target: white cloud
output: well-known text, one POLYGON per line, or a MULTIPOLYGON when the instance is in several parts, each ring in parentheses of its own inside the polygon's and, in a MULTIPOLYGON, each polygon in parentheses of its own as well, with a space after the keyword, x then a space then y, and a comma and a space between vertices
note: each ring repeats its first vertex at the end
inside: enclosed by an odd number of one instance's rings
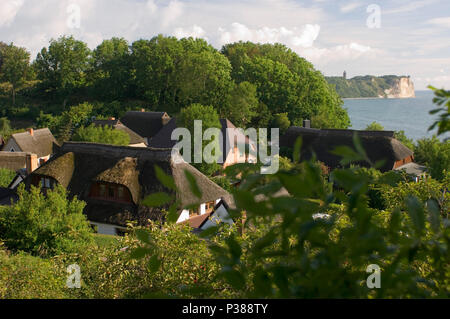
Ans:
POLYGON ((249 41, 261 43, 282 43, 294 48, 297 47, 312 47, 320 32, 320 26, 316 24, 307 24, 301 28, 292 28, 290 29, 283 27, 276 28, 264 27, 256 29, 252 29, 241 23, 234 22, 229 29, 219 28, 219 44, 223 45, 227 43, 241 41, 249 41))
POLYGON ((450 17, 442 17, 438 18, 434 18, 427 21, 430 25, 431 24, 442 27, 450 28, 450 17))
POLYGON ((186 38, 190 37, 197 38, 204 38, 205 40, 209 40, 208 39, 205 35, 206 33, 204 29, 197 25, 195 25, 190 28, 186 29, 180 28, 176 28, 173 33, 174 36, 178 38, 186 38))
POLYGON ((180 2, 176 0, 169 2, 168 6, 161 9, 162 24, 163 28, 168 26, 175 21, 182 15, 183 11, 183 3, 180 2))
POLYGON ((11 24, 14 20, 18 12, 24 4, 24 0, 2 0, 0 3, 0 27, 6 26, 10 26, 11 24))
POLYGON ((340 7, 340 11, 343 13, 347 13, 351 12, 364 5, 364 3, 359 2, 353 2, 351 3, 350 3, 343 5, 340 7))
POLYGON ((297 53, 304 57, 310 61, 315 65, 324 66, 330 63, 335 63, 341 61, 353 61, 362 57, 374 58, 382 52, 382 51, 378 49, 374 49, 369 46, 362 45, 354 42, 348 44, 335 46, 330 48, 323 48, 313 47, 301 50, 297 50, 297 53))
POLYGON ((436 0, 421 0, 419 1, 412 1, 402 6, 397 7, 389 10, 382 10, 383 15, 384 14, 392 14, 408 12, 414 11, 423 7, 428 6, 438 1, 436 0))

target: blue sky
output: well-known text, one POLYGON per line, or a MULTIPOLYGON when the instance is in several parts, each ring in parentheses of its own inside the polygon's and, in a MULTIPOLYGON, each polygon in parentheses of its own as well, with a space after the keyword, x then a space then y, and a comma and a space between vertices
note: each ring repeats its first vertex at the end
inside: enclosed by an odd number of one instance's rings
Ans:
POLYGON ((69 0, 0 0, 0 41, 13 42, 30 50, 33 58, 42 47, 48 45, 49 40, 64 34, 71 34, 89 44, 92 49, 104 39, 119 36, 131 41, 141 38, 150 38, 159 33, 181 37, 187 36, 202 37, 218 48, 227 43, 242 40, 273 43, 282 42, 310 61, 326 75, 340 75, 346 69, 348 76, 371 74, 376 75, 390 74, 411 75, 417 89, 423 89, 429 84, 450 89, 450 0, 392 0, 388 1, 322 0, 297 1, 291 0, 213 0, 69 0), (375 11, 366 12, 370 4, 375 4, 380 11, 379 20, 379 28, 369 27, 367 21, 375 11), (77 14, 73 4, 80 10, 79 28, 75 22, 77 14))

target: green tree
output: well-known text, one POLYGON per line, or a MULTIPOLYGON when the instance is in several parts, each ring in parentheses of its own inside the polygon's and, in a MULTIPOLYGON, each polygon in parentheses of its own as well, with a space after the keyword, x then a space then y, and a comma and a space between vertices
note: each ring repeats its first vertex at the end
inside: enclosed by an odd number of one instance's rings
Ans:
POLYGON ((24 84, 26 80, 30 70, 30 53, 24 48, 16 47, 12 43, 1 50, 1 54, 2 58, 2 62, 0 72, 1 79, 6 82, 10 83, 12 96, 13 105, 15 105, 16 95, 17 90, 24 84))
POLYGON ((76 90, 86 85, 86 72, 88 68, 90 56, 90 51, 86 43, 77 40, 72 36, 64 36, 56 40, 51 40, 48 48, 43 48, 36 58, 35 65, 38 77, 42 82, 43 89, 57 94, 63 101, 63 108, 65 108, 68 100, 76 90))
POLYGON ((379 131, 383 131, 384 129, 384 128, 381 124, 374 121, 375 122, 370 123, 365 129, 366 130, 379 131))
POLYGON ((224 105, 219 107, 219 111, 221 118, 227 118, 239 128, 245 128, 252 120, 256 116, 256 112, 259 102, 257 96, 256 87, 252 84, 245 81, 238 84, 235 84, 233 88, 228 97, 227 103, 224 105))
POLYGON ((131 95, 130 89, 132 81, 131 53, 128 42, 122 38, 111 38, 113 39, 103 41, 92 53, 92 57, 90 73, 90 81, 93 82, 93 88, 95 92, 95 97, 110 101, 127 97, 131 95))
MULTIPOLYGON (((202 131, 201 133, 203 137, 203 132, 209 128, 216 128, 221 129, 219 117, 215 109, 211 106, 206 106, 199 104, 193 104, 188 107, 181 110, 180 116, 176 119, 178 127, 182 127, 186 128, 190 131, 191 135, 192 144, 191 151, 193 159, 195 155, 194 142, 194 121, 198 120, 202 121, 202 131)), ((200 163, 193 163, 194 166, 205 174, 210 175, 218 171, 221 167, 216 163, 211 164, 204 162, 200 163)), ((203 140, 202 149, 197 151, 202 152, 205 146, 211 143, 211 141, 203 140)), ((219 157, 222 154, 213 154, 213 156, 219 157)), ((219 141, 214 141, 215 143, 219 143, 219 141)))
POLYGON ((321 113, 321 123, 325 123, 329 128, 347 128, 350 123, 346 110, 342 107, 343 102, 332 87, 328 84, 322 74, 314 69, 313 65, 282 44, 256 44, 249 42, 239 42, 224 46, 221 51, 229 60, 232 66, 232 78, 237 83, 247 81, 257 86, 258 99, 266 105, 272 114, 288 112, 290 121, 295 123, 302 119, 309 119, 321 113))
POLYGON ((92 230, 83 212, 85 203, 75 198, 71 200, 68 199, 66 191, 63 187, 59 186, 45 195, 41 193, 40 189, 32 187, 28 193, 22 185, 18 190, 19 200, 16 204, 2 209, 0 216, 0 237, 4 242, 8 249, 16 251, 20 250, 43 256, 52 256, 59 253, 66 252, 74 252, 85 247, 93 242, 93 237, 92 230))
POLYGON ((273 118, 273 122, 272 126, 280 129, 280 134, 283 134, 291 125, 291 123, 288 117, 288 113, 278 113, 280 114, 275 114, 273 118))
POLYGON ((130 143, 130 138, 128 134, 122 131, 116 130, 108 126, 97 126, 91 125, 87 127, 83 127, 78 128, 72 138, 73 141, 80 141, 96 143, 116 145, 123 146, 128 146, 130 143))
POLYGON ((4 138, 4 137, 9 135, 11 131, 10 121, 6 117, 2 117, 1 119, 0 117, 0 136, 4 138))
POLYGON ((450 172, 450 140, 444 141, 440 141, 435 135, 431 138, 423 138, 418 140, 415 149, 414 148, 415 154, 414 152, 415 161, 426 166, 427 166, 428 170, 432 177, 438 180, 442 180, 445 175, 445 171, 450 172))
POLYGON ((132 61, 135 74, 136 95, 154 106, 158 109, 173 113, 177 113, 182 108, 194 103, 200 103, 206 105, 212 105, 216 108, 224 104, 232 85, 230 73, 231 67, 227 59, 211 46, 201 39, 183 39, 179 40, 173 37, 165 37, 160 35, 149 40, 143 40, 135 41, 132 45, 132 61))

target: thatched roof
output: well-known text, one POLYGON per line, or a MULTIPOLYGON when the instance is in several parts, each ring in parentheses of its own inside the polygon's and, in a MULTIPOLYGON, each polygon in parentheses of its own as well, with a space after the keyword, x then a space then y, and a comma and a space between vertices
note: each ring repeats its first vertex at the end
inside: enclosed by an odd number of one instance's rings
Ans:
POLYGON ((73 152, 69 152, 61 155, 48 162, 34 171, 34 174, 50 177, 56 180, 58 183, 67 188, 72 178, 75 167, 75 156, 73 152))
POLYGON ((128 220, 137 221, 141 224, 145 224, 148 219, 161 219, 163 207, 159 208, 149 208, 141 205, 141 201, 150 194, 158 192, 171 192, 162 185, 156 177, 154 166, 158 165, 167 174, 173 177, 178 189, 176 196, 184 207, 188 205, 213 201, 222 198, 232 204, 232 196, 210 180, 192 166, 184 162, 173 161, 171 157, 171 150, 154 150, 147 148, 124 147, 91 143, 82 143, 66 142, 61 148, 59 153, 31 175, 42 175, 52 177, 68 189, 71 196, 75 196, 87 202, 85 212, 91 221, 114 224, 125 226, 128 220), (123 185, 128 188, 132 195, 133 203, 128 203, 113 202, 97 200, 89 197, 90 188, 93 181, 99 181, 123 185), (189 171, 195 178, 202 193, 201 199, 197 199, 190 190, 189 183, 183 170, 189 171))
POLYGON ((55 143, 57 146, 57 142, 50 130, 47 127, 42 129, 38 129, 33 131, 33 136, 28 132, 16 133, 11 136, 11 139, 14 139, 16 143, 20 148, 23 152, 27 152, 34 153, 39 157, 43 157, 53 153, 55 143))
POLYGON ((17 171, 21 169, 26 168, 26 161, 27 155, 29 155, 32 153, 20 152, 6 152, 2 151, 1 153, 0 151, 0 168, 3 168, 8 169, 13 171, 17 171))
MULTIPOLYGON (((303 141, 301 154, 304 159, 310 159, 314 153, 318 160, 322 162, 330 168, 335 168, 340 166, 340 156, 329 153, 338 146, 343 145, 354 148, 353 141, 353 135, 356 133, 360 138, 362 144, 370 160, 374 162, 386 160, 381 170, 386 171, 393 169, 395 162, 413 156, 413 152, 393 137, 393 132, 389 131, 368 131, 346 130, 327 130, 311 129, 299 127, 290 127, 284 135, 280 139, 280 146, 289 148, 293 147, 298 137, 302 137, 303 141)), ((367 166, 367 163, 359 163, 360 165, 367 166)))
POLYGON ((167 120, 171 118, 164 112, 147 112, 133 111, 129 111, 120 119, 121 123, 122 123, 129 128, 141 136, 146 138, 150 138, 157 134, 161 129, 164 125, 162 120, 167 120))
POLYGON ((96 120, 92 123, 96 126, 108 126, 113 128, 124 132, 129 135, 130 139, 130 145, 134 144, 138 144, 145 143, 145 139, 141 136, 128 127, 126 126, 118 120, 96 120))

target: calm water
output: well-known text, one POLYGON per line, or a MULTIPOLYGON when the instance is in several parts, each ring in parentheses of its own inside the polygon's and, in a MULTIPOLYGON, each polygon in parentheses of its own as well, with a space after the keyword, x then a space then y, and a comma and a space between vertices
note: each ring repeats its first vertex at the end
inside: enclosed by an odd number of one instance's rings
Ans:
POLYGON ((437 117, 429 115, 430 110, 437 107, 431 102, 434 95, 432 91, 427 91, 416 91, 416 98, 412 99, 348 99, 344 100, 344 105, 347 109, 350 117, 353 129, 365 129, 367 125, 375 121, 381 124, 387 130, 404 130, 407 137, 417 140, 423 137, 431 137, 436 132, 436 128, 432 133, 427 130, 437 117))

